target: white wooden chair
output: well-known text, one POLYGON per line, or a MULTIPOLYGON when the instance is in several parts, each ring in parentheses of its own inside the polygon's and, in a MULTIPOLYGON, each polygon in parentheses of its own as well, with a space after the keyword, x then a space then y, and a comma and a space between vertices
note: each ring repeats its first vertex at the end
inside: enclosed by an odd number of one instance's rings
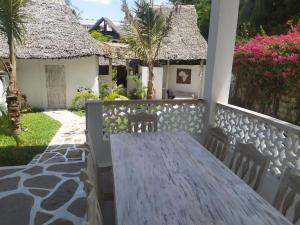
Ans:
POLYGON ((204 147, 219 159, 219 160, 224 161, 225 157, 226 157, 230 147, 230 143, 229 136, 226 135, 221 128, 215 127, 211 128, 209 128, 208 132, 204 141, 204 147))
POLYGON ((99 204, 96 192, 95 186, 91 181, 87 179, 88 177, 87 171, 86 170, 82 170, 81 173, 81 179, 84 184, 84 188, 86 192, 87 196, 87 221, 83 222, 82 225, 103 225, 103 218, 99 204))
POLYGON ((149 114, 144 112, 140 112, 142 113, 128 115, 128 131, 129 133, 148 132, 156 132, 157 130, 157 128, 158 118, 156 114, 149 114))
POLYGON ((287 169, 286 169, 282 177, 278 191, 275 198, 274 204, 273 204, 275 208, 276 208, 293 223, 293 224, 298 225, 300 224, 300 171, 298 170, 293 170, 289 168, 287 169))
POLYGON ((262 178, 267 171, 270 162, 269 157, 264 155, 257 150, 253 144, 245 144, 237 142, 229 167, 232 171, 242 179, 250 186, 256 191, 257 191, 260 186, 262 178))

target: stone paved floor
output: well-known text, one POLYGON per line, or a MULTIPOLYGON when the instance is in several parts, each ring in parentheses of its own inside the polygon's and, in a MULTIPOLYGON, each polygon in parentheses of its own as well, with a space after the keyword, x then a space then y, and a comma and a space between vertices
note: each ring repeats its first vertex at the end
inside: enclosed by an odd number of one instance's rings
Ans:
POLYGON ((85 119, 67 111, 54 111, 45 113, 63 124, 49 145, 45 152, 35 157, 30 164, 16 167, 4 167, 0 168, 0 225, 80 225, 85 218, 86 201, 83 186, 79 179, 79 175, 80 169, 84 167, 83 159, 85 154, 86 146, 84 145, 85 139, 84 131, 85 127, 85 119))

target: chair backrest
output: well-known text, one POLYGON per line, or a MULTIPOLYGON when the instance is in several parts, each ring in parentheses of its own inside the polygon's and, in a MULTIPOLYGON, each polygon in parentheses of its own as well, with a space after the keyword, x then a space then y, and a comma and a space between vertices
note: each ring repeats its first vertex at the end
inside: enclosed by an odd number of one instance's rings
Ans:
POLYGON ((204 147, 206 148, 219 159, 222 161, 224 160, 229 150, 230 146, 229 136, 226 135, 221 128, 215 127, 213 128, 209 128, 209 129, 204 142, 204 147))
POLYGON ((82 169, 80 177, 84 184, 84 188, 86 192, 87 196, 87 221, 82 224, 86 225, 103 225, 103 218, 99 204, 96 192, 95 186, 91 181, 87 179, 87 171, 82 169))
POLYGON ((267 171, 270 162, 269 157, 264 155, 256 149, 253 144, 245 144, 237 142, 229 167, 232 171, 246 182, 250 186, 257 191, 260 186, 262 178, 267 171))
POLYGON ((289 168, 288 168, 283 175, 282 179, 281 180, 279 188, 276 195, 274 203, 274 207, 278 209, 285 216, 295 224, 300 224, 300 171, 298 170, 293 170, 289 168))
POLYGON ((128 131, 129 133, 146 132, 156 132, 157 130, 157 128, 158 118, 156 114, 148 114, 144 112, 136 114, 128 115, 128 131))

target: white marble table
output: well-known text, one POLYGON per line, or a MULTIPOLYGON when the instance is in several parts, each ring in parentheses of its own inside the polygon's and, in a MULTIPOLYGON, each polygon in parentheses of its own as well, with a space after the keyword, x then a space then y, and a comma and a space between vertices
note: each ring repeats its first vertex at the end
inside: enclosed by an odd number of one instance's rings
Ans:
POLYGON ((283 216, 239 178, 232 173, 228 168, 213 156, 201 145, 186 133, 180 132, 176 133, 154 133, 132 134, 116 134, 111 136, 111 146, 115 187, 115 197, 117 225, 286 225, 290 224, 283 216))

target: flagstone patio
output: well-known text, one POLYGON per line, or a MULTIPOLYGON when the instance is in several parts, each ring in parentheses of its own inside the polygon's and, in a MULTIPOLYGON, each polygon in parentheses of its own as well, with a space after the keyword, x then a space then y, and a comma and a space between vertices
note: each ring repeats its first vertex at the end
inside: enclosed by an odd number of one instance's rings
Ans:
POLYGON ((85 139, 84 131, 85 127, 85 123, 84 119, 68 111, 53 111, 45 113, 63 124, 47 148, 44 153, 36 156, 28 165, 12 167, 4 167, 0 168, 0 217, 1 225, 79 225, 85 220, 86 202, 86 196, 79 178, 80 171, 84 166, 84 158, 87 147, 84 143, 85 139))

